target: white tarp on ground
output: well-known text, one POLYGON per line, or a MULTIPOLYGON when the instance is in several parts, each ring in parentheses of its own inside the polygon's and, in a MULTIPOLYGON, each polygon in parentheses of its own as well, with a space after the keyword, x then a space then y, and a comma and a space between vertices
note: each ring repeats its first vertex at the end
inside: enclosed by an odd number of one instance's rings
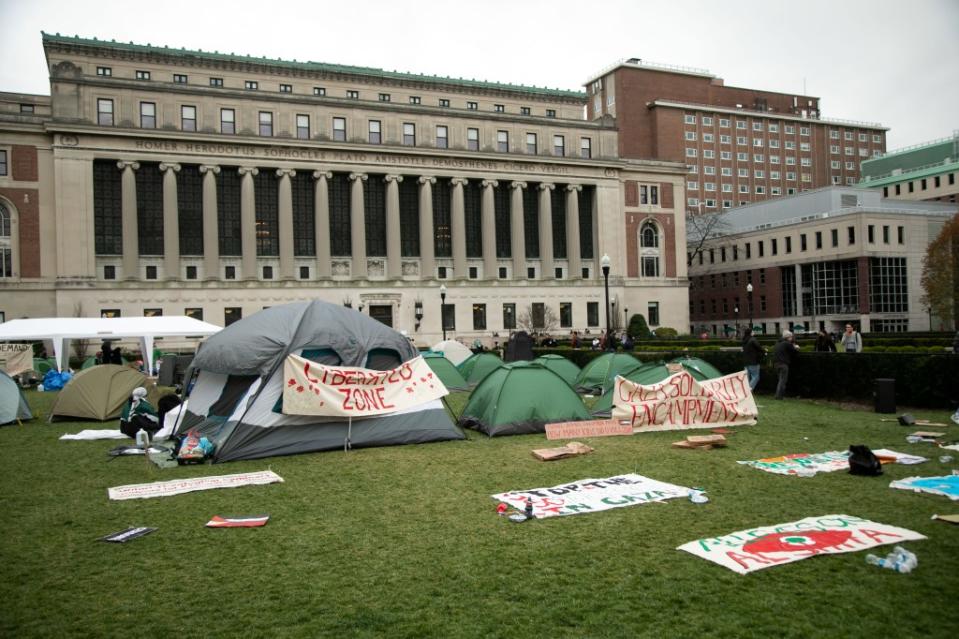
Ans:
POLYGON ((112 487, 107 490, 110 500, 122 500, 170 496, 189 492, 222 488, 230 488, 248 485, 261 485, 284 481, 281 477, 272 471, 255 472, 205 477, 112 487))
POLYGON ((147 370, 153 371, 153 342, 156 337, 205 337, 222 330, 218 326, 185 316, 161 316, 157 317, 84 318, 51 318, 17 319, 0 324, 0 342, 50 340, 53 344, 53 355, 61 371, 68 367, 70 343, 74 339, 89 339, 93 340, 138 338, 147 370))

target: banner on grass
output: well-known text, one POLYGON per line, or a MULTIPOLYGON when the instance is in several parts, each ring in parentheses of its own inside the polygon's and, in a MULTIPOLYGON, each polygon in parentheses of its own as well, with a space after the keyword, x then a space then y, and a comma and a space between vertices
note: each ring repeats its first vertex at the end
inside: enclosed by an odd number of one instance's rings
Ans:
POLYGON ((819 472, 831 472, 841 470, 849 470, 849 451, 829 451, 818 454, 801 453, 747 461, 738 461, 739 464, 747 465, 769 473, 795 476, 810 477, 819 472))
POLYGON ((710 380, 698 381, 684 370, 656 384, 648 385, 637 384, 618 376, 614 385, 612 419, 628 421, 635 432, 677 430, 710 427, 754 424, 758 412, 745 371, 710 380))
POLYGON ((540 518, 587 513, 688 496, 689 488, 658 481, 636 474, 626 474, 602 479, 584 479, 573 483, 546 488, 514 491, 493 495, 494 499, 524 511, 528 499, 532 497, 533 517, 540 518))
POLYGON ((352 417, 364 417, 391 413, 427 403, 446 396, 449 392, 422 357, 417 357, 392 370, 380 371, 361 368, 328 366, 291 354, 284 362, 284 383, 282 410, 283 414, 352 417))
POLYGON ((946 475, 948 476, 924 477, 911 477, 891 482, 890 487, 895 488, 909 490, 916 492, 923 492, 947 497, 952 500, 959 500, 959 475, 946 475))
POLYGON ((898 543, 905 541, 927 539, 923 535, 906 529, 885 525, 849 515, 838 514, 812 517, 793 522, 744 530, 716 538, 705 538, 687 543, 677 548, 713 562, 742 574, 823 554, 834 554, 858 551, 882 545, 898 543))
POLYGON ((261 485, 284 481, 281 477, 272 471, 259 471, 259 472, 225 475, 139 484, 108 488, 108 495, 111 500, 122 500, 168 496, 196 491, 224 488, 230 488, 247 485, 261 485))
POLYGON ((31 344, 27 343, 0 343, 0 368, 10 376, 14 376, 33 368, 33 349, 31 344))

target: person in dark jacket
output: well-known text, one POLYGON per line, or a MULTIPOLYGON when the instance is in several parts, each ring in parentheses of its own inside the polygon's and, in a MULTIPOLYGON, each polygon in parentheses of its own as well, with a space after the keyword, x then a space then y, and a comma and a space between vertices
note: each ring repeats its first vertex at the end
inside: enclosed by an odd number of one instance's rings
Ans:
POLYGON ((832 339, 823 328, 818 332, 815 344, 815 352, 836 352, 836 348, 832 339))
POLYGON ((790 366, 793 364, 798 356, 799 347, 794 342, 794 337, 792 331, 784 331, 782 335, 782 339, 778 342, 773 351, 773 355, 774 365, 778 372, 778 381, 775 395, 775 399, 780 400, 784 399, 784 395, 788 379, 790 366))
POLYGON ((743 338, 742 345, 742 349, 745 368, 747 372, 751 391, 754 391, 759 382, 760 374, 760 366, 763 359, 766 354, 766 350, 761 346, 756 338, 753 334, 751 328, 746 328, 743 338))

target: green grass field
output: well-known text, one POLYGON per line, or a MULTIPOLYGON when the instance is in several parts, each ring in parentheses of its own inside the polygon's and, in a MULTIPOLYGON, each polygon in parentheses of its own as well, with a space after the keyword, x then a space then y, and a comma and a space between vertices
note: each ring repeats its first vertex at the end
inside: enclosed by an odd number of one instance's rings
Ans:
MULTIPOLYGON (((9 637, 640 637, 956 637, 959 627, 955 596, 959 582, 959 527, 929 519, 932 514, 959 513, 959 502, 888 488, 892 478, 948 474, 959 462, 941 464, 937 447, 904 442, 912 428, 881 422, 875 413, 796 400, 778 402, 759 396, 760 424, 737 429, 726 450, 678 450, 669 446, 687 432, 583 440, 597 449, 591 455, 546 463, 535 460, 529 451, 549 445, 542 434, 492 439, 470 432, 470 441, 313 454, 236 463, 161 470, 134 456, 109 461, 106 452, 120 442, 60 442, 58 436, 97 424, 44 422, 53 395, 30 393, 29 400, 42 419, 0 429, 0 575, 0 636, 9 637), (922 532, 929 539, 904 544, 918 555, 918 569, 902 575, 865 564, 865 552, 818 557, 743 576, 674 548, 690 540, 838 512, 922 532), (705 488, 711 501, 701 506, 682 500, 516 524, 496 515, 491 494, 633 472, 671 483, 705 488), (924 455, 932 460, 919 466, 886 466, 883 477, 865 478, 838 472, 806 479, 776 476, 738 465, 735 461, 789 453, 845 449, 853 442, 924 455), (107 500, 108 486, 267 469, 277 472, 285 483, 118 502, 107 500), (272 514, 265 528, 212 530, 203 526, 212 515, 272 514), (133 525, 158 527, 157 532, 125 544, 101 543, 97 538, 133 525)), ((916 417, 948 422, 947 412, 915 412, 916 417)), ((950 425, 950 437, 959 439, 959 426, 950 425)))

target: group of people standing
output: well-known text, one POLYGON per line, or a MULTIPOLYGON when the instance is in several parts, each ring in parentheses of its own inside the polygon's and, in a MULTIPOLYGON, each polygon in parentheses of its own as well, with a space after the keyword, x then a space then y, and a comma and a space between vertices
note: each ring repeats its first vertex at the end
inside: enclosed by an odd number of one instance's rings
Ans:
MULTIPOLYGON (((792 331, 783 332, 780 340, 773 349, 772 357, 778 376, 775 399, 779 400, 783 399, 788 381, 790 367, 794 365, 798 357, 799 349, 792 331)), ((836 352, 857 353, 862 352, 863 343, 861 336, 851 324, 846 324, 844 332, 838 341, 839 347, 825 330, 819 330, 814 347, 816 352, 836 352)), ((754 391, 759 381, 761 364, 767 352, 754 336, 751 328, 747 328, 744 334, 742 345, 743 358, 751 390, 754 391)))

